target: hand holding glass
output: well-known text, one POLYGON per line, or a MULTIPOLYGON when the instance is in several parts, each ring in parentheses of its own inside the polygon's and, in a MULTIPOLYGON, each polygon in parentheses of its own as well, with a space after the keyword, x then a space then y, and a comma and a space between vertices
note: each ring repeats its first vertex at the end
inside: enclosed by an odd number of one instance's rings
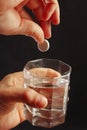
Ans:
POLYGON ((25 65, 24 70, 24 88, 29 87, 33 89, 39 93, 45 95, 48 100, 48 104, 46 107, 42 109, 34 108, 31 107, 26 104, 25 105, 27 109, 26 113, 29 121, 32 125, 37 126, 49 128, 53 127, 60 124, 64 123, 65 119, 66 112, 67 106, 68 96, 68 92, 70 80, 71 67, 67 64, 59 60, 55 59, 50 59, 42 58, 44 59, 39 59, 30 61, 25 65))

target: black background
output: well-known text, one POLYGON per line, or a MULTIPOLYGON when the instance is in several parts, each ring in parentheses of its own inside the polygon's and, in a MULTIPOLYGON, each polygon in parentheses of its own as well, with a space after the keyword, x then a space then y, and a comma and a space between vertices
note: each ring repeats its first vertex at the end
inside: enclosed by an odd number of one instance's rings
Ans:
MULTIPOLYGON (((51 58, 58 59, 62 60, 72 66, 71 80, 70 85, 71 88, 69 94, 70 99, 68 103, 68 107, 67 111, 66 120, 64 124, 63 124, 50 129, 53 130, 87 130, 87 118, 86 120, 87 114, 87 82, 86 84, 87 78, 87 7, 86 0, 59 0, 61 15, 61 21, 60 25, 56 26, 53 26, 52 31, 52 38, 48 41, 50 41, 50 49, 48 52, 42 53, 38 51, 35 41, 32 38, 23 36, 6 36, 0 35, 0 79, 1 79, 6 75, 9 73, 18 71, 23 70, 24 65, 25 65, 28 60, 46 57, 47 58, 51 58)), ((12 130, 19 130, 19 129, 23 130, 27 130, 31 129, 36 130, 43 129, 41 130, 46 130, 46 128, 42 128, 34 127, 33 126, 28 123, 30 122, 25 121, 25 122, 21 124, 12 130)))

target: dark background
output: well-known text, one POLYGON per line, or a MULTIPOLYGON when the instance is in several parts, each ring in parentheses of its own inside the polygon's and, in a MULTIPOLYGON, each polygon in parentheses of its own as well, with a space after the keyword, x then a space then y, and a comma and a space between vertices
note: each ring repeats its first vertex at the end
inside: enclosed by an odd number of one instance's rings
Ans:
MULTIPOLYGON (((70 85, 71 88, 69 94, 70 99, 68 103, 68 107, 67 111, 66 120, 64 124, 63 124, 50 129, 53 130, 87 130, 87 82, 86 84, 87 78, 87 7, 86 0, 59 0, 61 15, 61 21, 60 25, 56 26, 53 26, 52 31, 52 38, 48 41, 50 41, 50 49, 48 52, 42 53, 38 51, 35 41, 32 38, 23 36, 6 36, 0 35, 0 79, 1 79, 6 75, 9 73, 18 71, 23 70, 24 65, 25 65, 28 60, 46 57, 47 58, 54 58, 62 60, 72 66, 71 80, 70 85)), ((25 121, 25 122, 21 124, 12 130, 27 130, 31 129, 36 130, 43 129, 41 130, 46 130, 46 128, 33 127, 33 126, 28 123, 30 122, 25 121)))

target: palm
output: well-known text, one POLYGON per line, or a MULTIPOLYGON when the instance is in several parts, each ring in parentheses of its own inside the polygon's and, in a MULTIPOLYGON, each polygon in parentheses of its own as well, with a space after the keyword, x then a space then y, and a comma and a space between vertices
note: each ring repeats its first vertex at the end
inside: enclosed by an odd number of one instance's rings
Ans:
POLYGON ((16 126, 21 123, 24 119, 23 114, 23 104, 16 104, 16 106, 10 111, 6 113, 5 114, 1 120, 0 119, 1 126, 2 124, 1 130, 7 130, 12 128, 16 126), (4 126, 4 124, 5 124, 5 125, 4 126))
MULTIPOLYGON (((16 73, 18 74, 15 73, 13 77, 12 74, 5 76, 0 82, 1 89, 0 90, 0 130, 8 130, 16 126, 21 123, 21 122, 25 120, 24 113, 23 114, 24 110, 24 104, 19 101, 20 102, 16 102, 18 98, 17 97, 18 93, 17 95, 16 92, 19 93, 21 89, 22 86, 23 88, 23 73, 19 72, 21 73, 16 73)), ((22 97, 21 95, 20 97, 22 97)))

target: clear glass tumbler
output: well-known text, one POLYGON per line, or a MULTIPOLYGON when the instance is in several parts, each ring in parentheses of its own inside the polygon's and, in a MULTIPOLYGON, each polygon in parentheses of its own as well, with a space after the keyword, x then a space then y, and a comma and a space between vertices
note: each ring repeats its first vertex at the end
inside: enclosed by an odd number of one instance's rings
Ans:
POLYGON ((31 107, 26 104, 25 103, 26 109, 26 114, 29 121, 32 125, 37 126, 48 128, 55 127, 53 126, 59 125, 63 123, 64 123, 65 119, 66 112, 67 108, 68 96, 69 87, 70 79, 71 70, 71 66, 67 64, 62 61, 55 59, 50 59, 45 58, 41 59, 38 59, 30 61, 29 60, 25 66, 24 67, 24 71, 23 69, 24 75, 24 86, 25 88, 29 87, 42 94, 47 97, 48 101, 48 105, 45 108, 41 109, 31 107), (59 76, 52 76, 52 74, 50 74, 54 72, 57 72, 62 75, 59 76), (47 71, 44 75, 44 70, 47 71), (35 70, 36 68, 36 72, 35 70), (33 70, 35 71, 32 71, 33 70))

